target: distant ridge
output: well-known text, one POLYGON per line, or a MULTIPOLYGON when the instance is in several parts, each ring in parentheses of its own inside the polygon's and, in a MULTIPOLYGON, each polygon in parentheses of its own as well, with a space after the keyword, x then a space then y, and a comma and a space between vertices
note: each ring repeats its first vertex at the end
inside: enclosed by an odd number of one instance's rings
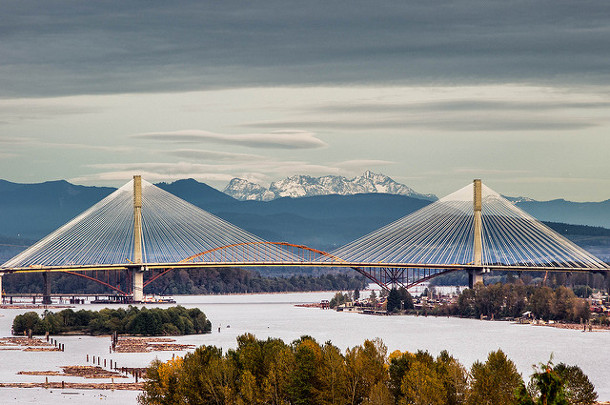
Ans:
POLYGON ((341 176, 328 175, 319 177, 315 177, 304 175, 294 175, 272 183, 268 189, 258 184, 239 178, 233 178, 225 188, 224 192, 241 201, 269 201, 277 198, 286 197, 297 198, 321 195, 349 195, 369 193, 379 193, 400 195, 432 201, 438 200, 434 194, 421 194, 383 174, 378 174, 366 170, 362 175, 351 179, 341 176))

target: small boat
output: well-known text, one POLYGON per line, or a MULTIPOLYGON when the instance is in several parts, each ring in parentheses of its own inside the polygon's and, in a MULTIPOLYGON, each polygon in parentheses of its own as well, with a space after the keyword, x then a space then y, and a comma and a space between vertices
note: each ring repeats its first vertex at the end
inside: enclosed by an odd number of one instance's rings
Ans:
POLYGON ((142 301, 143 304, 164 304, 166 303, 171 304, 175 304, 176 302, 172 297, 166 296, 158 296, 160 297, 152 296, 145 296, 142 301))

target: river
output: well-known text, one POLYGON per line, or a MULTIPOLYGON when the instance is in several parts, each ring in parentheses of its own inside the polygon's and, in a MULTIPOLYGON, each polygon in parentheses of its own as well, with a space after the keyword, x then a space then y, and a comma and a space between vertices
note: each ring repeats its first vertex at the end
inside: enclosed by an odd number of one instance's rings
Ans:
MULTIPOLYGON (((533 364, 547 361, 552 353, 555 364, 561 362, 579 365, 596 386, 600 400, 610 400, 610 357, 606 351, 610 344, 610 332, 586 332, 528 325, 518 325, 507 322, 438 317, 392 316, 373 316, 293 306, 298 303, 309 303, 331 298, 334 293, 319 293, 260 294, 221 296, 176 296, 179 305, 201 308, 213 323, 212 334, 177 337, 177 343, 220 346, 225 350, 236 346, 236 336, 249 332, 260 338, 277 337, 289 342, 307 333, 322 343, 329 340, 341 349, 361 344, 366 339, 381 337, 390 352, 394 350, 408 351, 427 350, 434 355, 446 349, 468 368, 475 360, 484 360, 489 352, 501 348, 515 363, 525 378, 531 373, 533 364)), ((59 366, 86 365, 86 354, 100 356, 126 367, 143 367, 156 357, 162 360, 172 358, 172 352, 141 353, 109 353, 110 337, 60 336, 57 340, 65 345, 65 352, 45 352, 1 351, 0 382, 44 382, 45 377, 17 375, 18 371, 60 370, 59 366)), ((83 404, 111 402, 124 404, 136 403, 137 393, 120 391, 20 389, 0 388, 0 404, 51 403, 55 401, 83 404)), ((13 317, 28 310, 3 308, 0 312, 0 336, 9 336, 13 317)), ((77 377, 49 377, 49 381, 104 382, 109 380, 94 380, 77 377)), ((78 305, 75 309, 102 309, 95 305, 78 305)))

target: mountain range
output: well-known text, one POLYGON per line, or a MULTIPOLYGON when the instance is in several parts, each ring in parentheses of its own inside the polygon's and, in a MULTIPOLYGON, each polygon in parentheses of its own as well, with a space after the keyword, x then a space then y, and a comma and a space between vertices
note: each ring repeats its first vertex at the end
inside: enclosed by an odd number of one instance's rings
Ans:
MULTIPOLYGON (((429 204, 432 200, 397 194, 371 193, 342 195, 334 194, 295 198, 281 197, 266 201, 252 200, 240 201, 205 184, 190 178, 169 183, 159 183, 157 186, 262 238, 274 241, 288 241, 325 250, 331 250, 429 204)), ((19 184, 0 180, 0 263, 16 254, 20 249, 56 229, 115 190, 108 187, 91 187, 74 185, 62 180, 36 184, 19 184)), ((604 256, 610 249, 610 230, 601 227, 610 228, 610 200, 599 202, 577 203, 563 200, 537 201, 525 198, 518 198, 515 204, 540 220, 563 223, 549 225, 564 234, 575 235, 584 248, 599 256, 604 256), (565 223, 590 226, 569 226, 565 223)))
POLYGON ((343 176, 330 175, 318 177, 302 175, 296 175, 271 183, 269 188, 238 178, 232 179, 222 192, 238 200, 269 201, 277 198, 286 197, 297 198, 321 195, 347 195, 371 193, 379 193, 400 195, 434 201, 438 198, 432 194, 421 194, 383 174, 378 174, 366 170, 363 175, 350 179, 343 176))

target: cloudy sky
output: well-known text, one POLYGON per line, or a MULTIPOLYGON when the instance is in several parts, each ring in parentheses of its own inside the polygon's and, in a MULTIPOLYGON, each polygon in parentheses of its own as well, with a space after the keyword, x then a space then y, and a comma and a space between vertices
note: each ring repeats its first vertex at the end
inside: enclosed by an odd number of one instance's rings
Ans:
POLYGON ((294 174, 355 176, 368 169, 386 174, 420 192, 446 195, 478 177, 499 193, 545 199, 564 198, 577 201, 598 201, 610 198, 610 1, 543 0, 531 1, 460 0, 434 1, 271 1, 249 2, 221 1, 20 1, 0 2, 0 178, 19 183, 62 179, 86 185, 122 185, 138 172, 152 182, 191 177, 222 189, 231 178, 240 177, 264 184, 294 174))

